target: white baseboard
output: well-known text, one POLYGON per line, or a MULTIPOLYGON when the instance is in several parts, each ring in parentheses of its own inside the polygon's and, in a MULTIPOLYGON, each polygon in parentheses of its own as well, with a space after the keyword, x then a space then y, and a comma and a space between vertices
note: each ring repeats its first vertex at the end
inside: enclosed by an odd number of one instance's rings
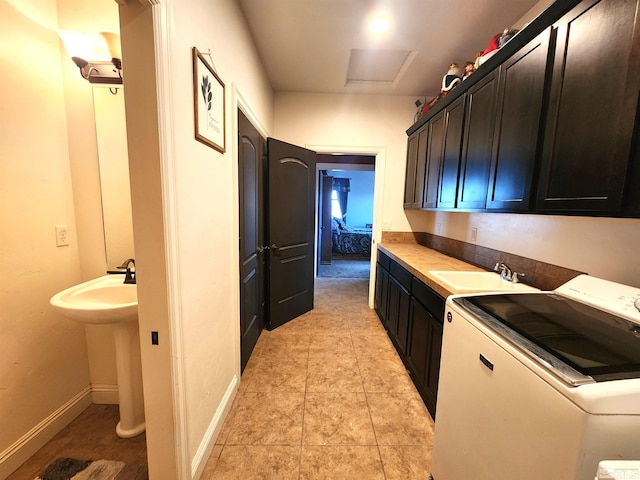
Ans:
POLYGON ((218 408, 215 413, 206 431, 203 439, 192 461, 191 468, 191 479, 200 477, 210 456, 225 419, 230 410, 237 392, 239 384, 238 376, 234 376, 227 389, 218 408))
POLYGON ((0 452, 0 478, 5 478, 14 471, 34 454, 81 413, 92 404, 91 391, 91 387, 89 385, 33 428, 12 445, 2 452, 0 452))
POLYGON ((118 391, 118 385, 108 384, 91 384, 91 395, 93 404, 119 404, 118 391))

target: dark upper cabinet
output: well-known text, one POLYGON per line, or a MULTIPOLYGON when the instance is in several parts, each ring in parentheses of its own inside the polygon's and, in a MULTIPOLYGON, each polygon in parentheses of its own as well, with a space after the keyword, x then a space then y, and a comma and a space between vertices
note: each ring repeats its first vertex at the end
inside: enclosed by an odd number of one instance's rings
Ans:
POLYGON ((632 140, 638 104, 640 41, 635 23, 637 0, 588 0, 581 3, 558 21, 548 110, 547 114, 536 205, 537 210, 583 212, 618 212, 621 208, 625 179, 632 151, 632 140))
POLYGON ((522 48, 501 65, 497 105, 497 116, 486 206, 487 209, 525 210, 530 207, 534 170, 538 149, 546 70, 551 32, 549 27, 534 40, 522 48))
POLYGON ((436 208, 438 197, 438 189, 442 162, 445 128, 445 114, 442 112, 432 118, 428 124, 428 136, 425 173, 424 192, 422 208, 436 208))
POLYGON ((464 120, 465 96, 463 95, 446 108, 445 113, 445 128, 442 164, 440 170, 440 174, 437 205, 438 208, 454 208, 456 204, 458 179, 458 175, 460 163, 461 143, 464 120))
MULTIPOLYGON (((436 104, 433 114, 412 127, 409 133, 427 127, 422 208, 536 212, 640 217, 640 194, 636 193, 640 172, 640 108, 640 22, 637 16, 638 0, 560 0, 555 2, 475 73, 449 94, 440 107, 436 104)), ((416 208, 416 192, 414 188, 412 208, 416 208)))
POLYGON ((458 194, 456 207, 463 209, 481 209, 485 208, 490 167, 496 114, 496 103, 498 84, 499 70, 495 70, 467 91, 466 98, 466 118, 464 124, 464 133, 458 183, 458 194))
POLYGON ((408 139, 407 146, 407 153, 405 179, 404 202, 404 208, 408 209, 412 208, 415 192, 416 169, 417 163, 418 139, 418 132, 414 132, 408 139))
POLYGON ((420 209, 422 206, 422 202, 424 187, 425 167, 427 146, 428 126, 426 125, 409 137, 407 148, 407 167, 405 181, 405 192, 404 209, 420 209))

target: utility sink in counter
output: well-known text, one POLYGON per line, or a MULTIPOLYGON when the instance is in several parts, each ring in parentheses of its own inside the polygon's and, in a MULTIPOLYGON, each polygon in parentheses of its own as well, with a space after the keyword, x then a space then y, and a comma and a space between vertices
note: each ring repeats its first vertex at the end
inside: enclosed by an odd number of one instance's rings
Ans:
POLYGON ((490 272, 466 271, 454 271, 432 270, 427 273, 436 280, 445 286, 453 293, 464 293, 487 292, 495 291, 500 292, 525 291, 536 291, 536 288, 519 282, 515 283, 502 279, 498 273, 490 272))

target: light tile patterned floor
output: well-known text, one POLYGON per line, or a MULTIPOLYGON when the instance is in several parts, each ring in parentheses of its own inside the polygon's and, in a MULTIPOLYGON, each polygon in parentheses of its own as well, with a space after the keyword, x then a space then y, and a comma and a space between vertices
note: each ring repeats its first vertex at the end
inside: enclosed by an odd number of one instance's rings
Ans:
POLYGON ((271 332, 264 330, 242 377, 239 391, 202 476, 203 480, 257 479, 332 480, 383 480, 425 480, 429 474, 433 441, 433 422, 374 311, 367 307, 368 279, 339 279, 317 278, 314 310, 271 332))

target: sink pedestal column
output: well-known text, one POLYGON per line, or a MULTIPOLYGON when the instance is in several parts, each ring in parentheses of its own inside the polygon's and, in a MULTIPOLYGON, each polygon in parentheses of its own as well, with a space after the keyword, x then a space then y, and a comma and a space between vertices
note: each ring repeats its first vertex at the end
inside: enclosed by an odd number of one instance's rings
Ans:
POLYGON ((115 343, 118 386, 120 420, 116 428, 117 435, 122 438, 130 438, 136 436, 145 431, 145 423, 142 378, 141 356, 139 336, 139 327, 137 321, 126 321, 116 323, 112 325, 115 343))

